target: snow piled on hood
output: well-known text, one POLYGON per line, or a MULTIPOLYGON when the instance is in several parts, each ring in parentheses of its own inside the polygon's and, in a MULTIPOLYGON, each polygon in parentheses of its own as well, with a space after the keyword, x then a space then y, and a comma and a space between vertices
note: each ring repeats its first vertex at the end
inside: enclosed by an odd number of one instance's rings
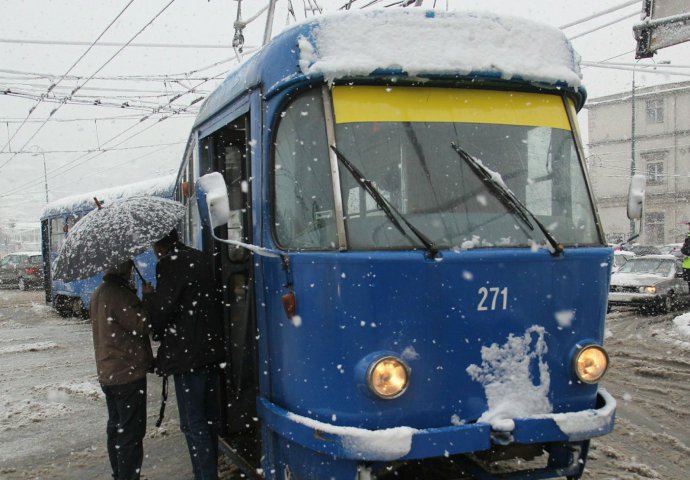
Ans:
POLYGON ((345 12, 321 16, 314 34, 315 46, 303 37, 299 40, 301 70, 305 74, 320 73, 328 80, 350 76, 367 75, 378 69, 401 69, 411 76, 421 74, 469 74, 473 72, 492 72, 504 79, 518 78, 550 84, 561 83, 577 88, 581 83, 579 58, 562 32, 556 28, 529 20, 485 12, 438 12, 419 9, 399 9, 395 10, 373 10, 345 12))
POLYGON ((502 346, 495 344, 481 349, 482 362, 481 366, 473 364, 466 369, 471 378, 484 386, 489 408, 477 421, 490 424, 494 430, 505 431, 512 431, 515 427, 513 419, 530 417, 552 412, 552 406, 548 398, 550 383, 549 367, 543 357, 548 351, 545 339, 545 328, 533 324, 522 337, 510 334, 506 343, 502 346), (536 362, 539 373, 538 383, 534 381, 530 372, 532 363, 536 362))

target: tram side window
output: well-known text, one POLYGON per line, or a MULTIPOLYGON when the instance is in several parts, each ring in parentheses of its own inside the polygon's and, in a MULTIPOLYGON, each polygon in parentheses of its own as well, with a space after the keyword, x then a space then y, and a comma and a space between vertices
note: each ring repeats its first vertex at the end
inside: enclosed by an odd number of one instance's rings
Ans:
POLYGON ((66 225, 64 219, 60 218, 55 218, 50 220, 50 248, 51 254, 55 255, 64 241, 65 235, 64 229, 66 225))
MULTIPOLYGON (((226 182, 230 212, 225 232, 219 231, 219 235, 231 240, 251 243, 250 232, 245 230, 248 225, 251 205, 249 203, 252 179, 248 172, 248 132, 249 118, 247 113, 229 122, 221 128, 215 131, 209 136, 200 140, 202 146, 199 167, 200 171, 208 173, 217 171, 222 174, 226 182)), ((244 262, 247 257, 247 250, 229 245, 225 250, 231 262, 244 262)))
POLYGON ((335 214, 332 181, 321 93, 317 90, 303 94, 291 103, 284 112, 278 127, 274 145, 274 199, 273 210, 275 231, 278 243, 283 247, 301 249, 334 249, 336 244, 335 214))

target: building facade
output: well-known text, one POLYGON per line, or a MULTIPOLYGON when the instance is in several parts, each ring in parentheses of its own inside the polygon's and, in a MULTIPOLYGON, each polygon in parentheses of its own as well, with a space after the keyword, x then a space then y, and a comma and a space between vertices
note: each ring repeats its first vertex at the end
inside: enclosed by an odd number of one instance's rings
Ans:
POLYGON ((599 213, 609 242, 618 243, 630 237, 631 225, 626 215, 627 195, 632 171, 647 176, 646 197, 641 233, 637 223, 634 233, 640 233, 637 243, 653 245, 682 242, 689 230, 687 225, 690 220, 690 81, 635 89, 634 91, 592 99, 587 103, 588 115, 589 153, 587 163, 590 177, 599 207, 599 213))

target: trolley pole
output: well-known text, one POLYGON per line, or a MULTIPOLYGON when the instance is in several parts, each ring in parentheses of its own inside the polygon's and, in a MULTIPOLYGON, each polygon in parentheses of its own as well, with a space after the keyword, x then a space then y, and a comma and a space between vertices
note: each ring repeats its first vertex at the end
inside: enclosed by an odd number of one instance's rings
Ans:
POLYGON ((44 179, 45 196, 46 206, 49 202, 49 196, 48 189, 47 174, 46 161, 45 154, 40 147, 36 146, 35 145, 32 149, 37 151, 37 153, 31 155, 34 156, 41 155, 43 159, 44 179))
POLYGON ((267 17, 266 24, 263 41, 263 45, 266 45, 270 41, 272 32, 272 26, 275 12, 276 0, 270 0, 268 7, 267 17))

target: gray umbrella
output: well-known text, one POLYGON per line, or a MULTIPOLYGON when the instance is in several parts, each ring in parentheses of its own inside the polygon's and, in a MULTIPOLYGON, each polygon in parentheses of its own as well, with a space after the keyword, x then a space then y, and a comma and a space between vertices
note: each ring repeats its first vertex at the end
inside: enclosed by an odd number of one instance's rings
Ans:
POLYGON ((142 196, 118 200, 90 212, 77 222, 69 232, 65 241, 59 250, 53 266, 53 277, 67 282, 92 276, 99 272, 132 258, 150 248, 151 244, 164 236, 177 226, 185 211, 185 207, 178 202, 153 196, 142 196))

